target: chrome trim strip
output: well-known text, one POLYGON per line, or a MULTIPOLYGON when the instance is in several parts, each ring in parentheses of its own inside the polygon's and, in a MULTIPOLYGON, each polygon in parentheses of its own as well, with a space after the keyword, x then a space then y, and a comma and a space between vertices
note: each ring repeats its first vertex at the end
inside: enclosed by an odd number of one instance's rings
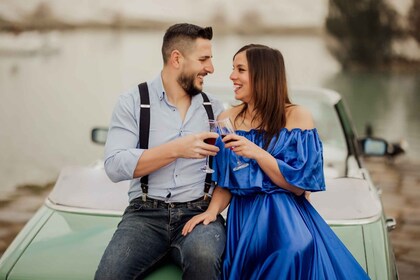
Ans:
POLYGON ((381 215, 379 214, 368 218, 351 220, 326 220, 327 224, 331 226, 350 225, 360 225, 369 224, 377 221, 381 219, 381 215))
POLYGON ((117 216, 121 217, 125 211, 109 210, 92 209, 86 208, 74 207, 63 205, 56 204, 49 199, 47 198, 45 201, 45 205, 50 208, 61 212, 65 212, 81 214, 93 214, 103 216, 117 216))

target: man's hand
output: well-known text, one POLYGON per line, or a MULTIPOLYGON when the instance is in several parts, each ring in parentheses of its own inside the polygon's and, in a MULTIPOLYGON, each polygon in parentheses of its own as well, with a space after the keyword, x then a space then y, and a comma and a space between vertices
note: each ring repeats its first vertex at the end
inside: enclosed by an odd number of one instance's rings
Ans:
POLYGON ((196 159, 203 158, 207 156, 212 156, 216 155, 219 150, 217 146, 205 143, 204 140, 208 138, 216 138, 220 136, 214 132, 203 132, 201 133, 188 135, 184 137, 174 140, 175 147, 179 158, 191 158, 196 159))
POLYGON ((209 155, 213 156, 216 155, 219 150, 217 146, 204 143, 204 139, 211 138, 217 138, 219 135, 213 132, 203 132, 201 133, 188 135, 158 146, 145 150, 139 160, 133 174, 133 178, 136 178, 147 175, 172 162, 179 158, 200 159, 209 155))

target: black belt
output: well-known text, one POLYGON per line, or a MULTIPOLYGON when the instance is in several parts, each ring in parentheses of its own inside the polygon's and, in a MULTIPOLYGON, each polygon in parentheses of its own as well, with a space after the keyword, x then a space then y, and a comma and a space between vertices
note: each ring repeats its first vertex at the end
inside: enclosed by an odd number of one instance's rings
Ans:
MULTIPOLYGON (((147 197, 145 202, 152 202, 155 208, 157 207, 172 208, 186 208, 190 206, 191 206, 191 204, 202 201, 210 202, 210 199, 203 199, 206 197, 204 196, 197 199, 191 201, 185 202, 166 202, 161 200, 153 199, 149 197, 147 197)), ((141 196, 135 199, 136 201, 137 199, 144 203, 141 196)))

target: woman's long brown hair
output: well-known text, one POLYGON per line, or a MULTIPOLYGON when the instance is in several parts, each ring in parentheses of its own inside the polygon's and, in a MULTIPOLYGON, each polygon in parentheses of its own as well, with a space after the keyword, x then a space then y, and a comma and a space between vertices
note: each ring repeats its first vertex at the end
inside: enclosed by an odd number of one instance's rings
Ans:
MULTIPOLYGON (((279 50, 268 47, 264 45, 255 44, 251 44, 243 47, 234 55, 234 59, 237 54, 245 51, 248 64, 248 68, 254 106, 254 116, 251 122, 260 121, 256 128, 259 131, 266 131, 263 137, 264 143, 264 149, 267 149, 273 137, 277 135, 286 124, 286 117, 285 110, 286 106, 291 104, 288 94, 285 69, 283 56, 279 50)), ((248 107, 248 103, 243 103, 243 107, 235 119, 235 125, 239 120, 239 118, 244 118, 248 107)))

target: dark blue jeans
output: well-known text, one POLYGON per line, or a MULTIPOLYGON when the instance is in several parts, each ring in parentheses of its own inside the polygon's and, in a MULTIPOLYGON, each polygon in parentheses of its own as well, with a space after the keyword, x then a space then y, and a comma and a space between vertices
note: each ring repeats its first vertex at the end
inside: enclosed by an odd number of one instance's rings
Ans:
POLYGON ((218 279, 221 268, 222 257, 225 247, 226 237, 223 217, 219 215, 217 221, 207 225, 199 224, 188 236, 183 236, 181 232, 184 225, 190 218, 206 210, 209 202, 202 200, 194 202, 175 204, 158 203, 149 199, 145 203, 139 198, 133 200, 127 208, 118 227, 105 251, 95 275, 95 279, 142 279, 161 261, 168 256, 183 269, 183 279, 218 279))

